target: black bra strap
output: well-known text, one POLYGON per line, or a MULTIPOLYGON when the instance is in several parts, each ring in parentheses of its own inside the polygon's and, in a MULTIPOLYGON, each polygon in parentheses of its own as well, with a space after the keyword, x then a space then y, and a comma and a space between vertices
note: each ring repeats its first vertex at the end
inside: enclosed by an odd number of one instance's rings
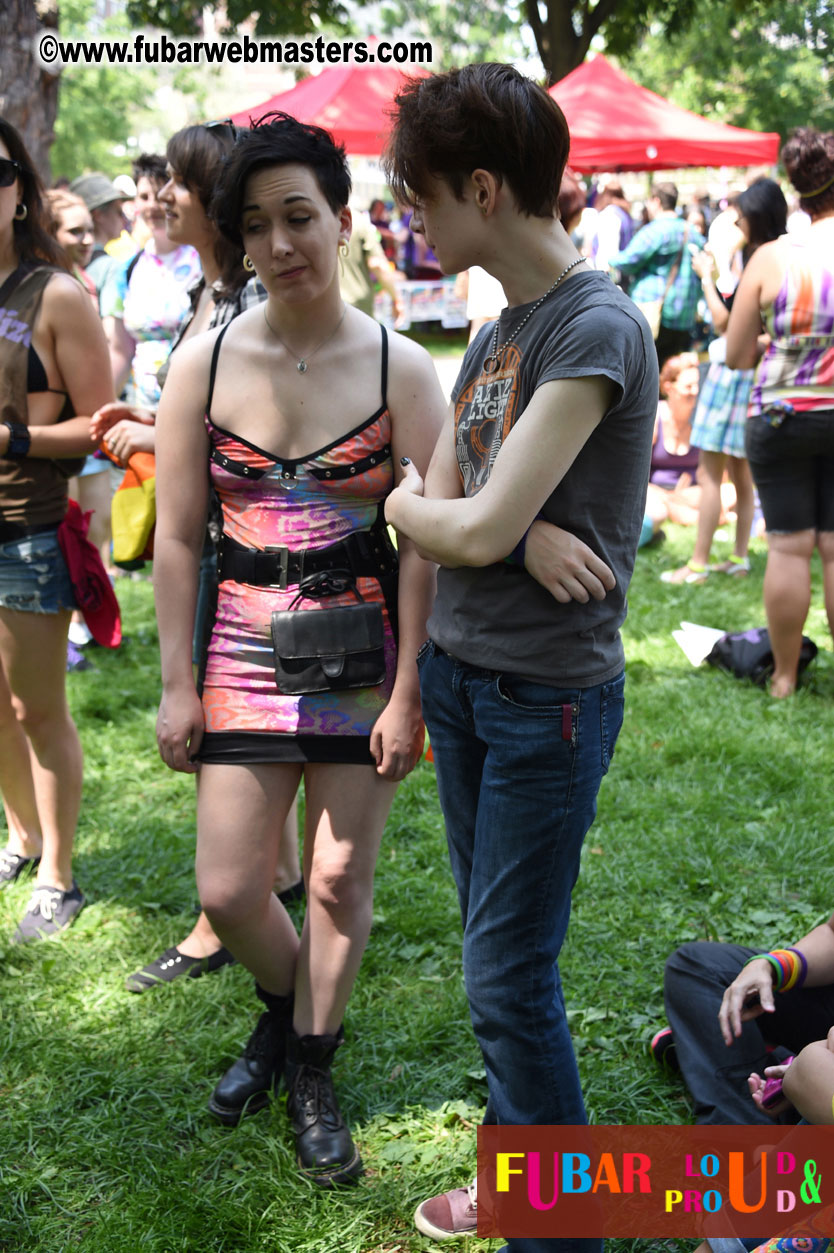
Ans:
POLYGON ((383 409, 387 409, 387 392, 388 370, 388 340, 387 331, 384 325, 380 325, 382 337, 381 389, 383 409))
POLYGON ((216 340, 214 346, 211 360, 208 393, 206 405, 206 414, 210 416, 217 365, 221 343, 231 323, 227 323, 223 328, 216 340))

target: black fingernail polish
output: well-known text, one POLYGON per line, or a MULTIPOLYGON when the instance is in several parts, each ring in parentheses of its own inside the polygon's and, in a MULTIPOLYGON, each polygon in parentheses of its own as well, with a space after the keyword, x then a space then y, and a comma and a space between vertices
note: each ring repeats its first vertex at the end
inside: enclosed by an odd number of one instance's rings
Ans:
POLYGON ((409 458, 405 456, 404 455, 401 459, 401 465, 405 466, 411 464, 409 458))

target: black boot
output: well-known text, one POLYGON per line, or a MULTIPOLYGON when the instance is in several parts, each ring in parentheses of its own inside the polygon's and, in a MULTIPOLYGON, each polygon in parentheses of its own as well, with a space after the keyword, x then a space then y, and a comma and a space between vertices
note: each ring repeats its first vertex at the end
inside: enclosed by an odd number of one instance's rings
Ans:
POLYGON ((321 1186, 329 1187, 335 1184, 353 1182, 363 1169, 361 1159, 341 1114, 333 1087, 330 1068, 334 1053, 344 1040, 341 1027, 336 1035, 307 1036, 299 1037, 293 1029, 288 1033, 286 1074, 288 1087, 287 1109, 296 1138, 297 1160, 302 1174, 321 1186))
POLYGON ((291 1027, 293 1007, 293 996, 279 997, 266 992, 256 984, 257 995, 267 1006, 267 1011, 262 1014, 241 1056, 225 1073, 214 1090, 208 1102, 209 1112, 221 1122, 230 1126, 237 1125, 243 1115, 253 1114, 265 1106, 280 1082, 285 1062, 287 1033, 291 1027))

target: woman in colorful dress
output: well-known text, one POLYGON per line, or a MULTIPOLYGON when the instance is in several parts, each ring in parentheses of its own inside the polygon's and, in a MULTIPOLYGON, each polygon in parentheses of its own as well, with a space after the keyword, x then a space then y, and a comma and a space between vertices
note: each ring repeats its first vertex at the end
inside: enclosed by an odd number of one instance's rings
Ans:
POLYGON ((342 302, 337 251, 350 239, 350 178, 343 152, 325 132, 278 113, 240 136, 226 169, 216 207, 219 228, 240 247, 268 293, 266 303, 177 351, 166 384, 157 425, 158 511, 155 568, 163 685, 157 735, 163 759, 174 769, 200 772, 197 872, 202 903, 218 937, 254 975, 264 1012, 240 1059, 223 1076, 208 1103, 212 1114, 229 1125, 266 1104, 285 1069, 300 1169, 322 1187, 355 1178, 363 1167, 333 1092, 329 1066, 342 1039, 342 1018, 370 928, 373 874, 382 831, 397 784, 419 760, 423 737, 416 663, 431 597, 432 572, 407 541, 399 550, 400 586, 380 507, 393 487, 393 462, 413 440, 417 461, 426 467, 444 413, 442 395, 428 354, 342 302), (293 609, 301 627, 323 609, 357 605, 357 595, 379 608, 384 630, 384 676, 378 685, 292 695, 277 682, 271 618, 276 611, 293 609), (223 510, 218 606, 198 694, 191 670, 191 640, 209 486, 207 464, 223 510), (281 824, 303 776, 306 795, 304 862, 308 907, 300 941, 285 908, 271 892, 281 824))
POLYGON ((68 272, 61 251, 46 229, 41 182, 15 128, 0 118, 0 304, 5 310, 0 332, 0 636, 0 785, 9 827, 8 846, 0 851, 0 885, 37 869, 35 888, 14 939, 34 940, 70 925, 85 901, 72 875, 72 849, 81 800, 82 754, 77 732, 66 702, 65 673, 68 628, 75 601, 56 533, 67 509, 67 463, 56 460, 92 452, 89 416, 112 397, 106 342, 90 297, 68 272))
POLYGON ((760 248, 744 271, 737 290, 727 332, 727 365, 741 370, 756 367, 746 434, 746 449, 767 527, 768 555, 764 586, 764 601, 775 665, 770 690, 776 699, 790 695, 796 687, 802 630, 811 603, 810 561, 815 548, 822 559, 827 618, 834 633, 834 261, 834 135, 802 127, 787 141, 780 158, 812 224, 801 238, 788 234, 760 248), (760 360, 762 322, 769 338, 760 360))
MULTIPOLYGON (((166 152, 168 179, 159 192, 159 200, 165 211, 167 234, 172 245, 190 245, 198 251, 203 274, 190 288, 190 307, 171 349, 172 354, 195 335, 223 326, 243 311, 261 303, 266 294, 260 284, 243 269, 240 250, 221 234, 211 215, 211 201, 219 181, 224 160, 230 153, 236 131, 230 123, 187 126, 170 138, 166 152)), ((137 994, 184 977, 191 979, 220 970, 234 960, 202 913, 186 936, 126 978, 127 989, 137 994)), ((141 423, 143 439, 154 440, 155 413, 142 412, 118 401, 94 416, 94 432, 107 440, 108 447, 125 463, 136 448, 136 431, 141 423)), ((274 887, 286 904, 303 894, 298 858, 297 822, 294 808, 286 822, 274 887)), ((199 644, 211 601, 217 592, 217 556, 214 541, 208 534, 202 558, 194 640, 194 662, 199 664, 199 644)), ((173 357, 169 355, 157 379, 162 388, 173 357)))

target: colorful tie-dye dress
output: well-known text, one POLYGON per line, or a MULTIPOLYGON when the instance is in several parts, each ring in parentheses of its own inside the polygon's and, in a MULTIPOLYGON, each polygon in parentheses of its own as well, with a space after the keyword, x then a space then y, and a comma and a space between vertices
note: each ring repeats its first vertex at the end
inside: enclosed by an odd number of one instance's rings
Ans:
POLYGON ((749 416, 758 416, 774 405, 785 405, 799 413, 834 409, 834 264, 827 250, 815 239, 797 241, 788 237, 785 243, 788 253, 788 262, 781 288, 773 303, 765 312, 766 327, 771 339, 757 368, 751 396, 749 416))
MULTIPOLYGON (((373 725, 390 697, 396 669, 396 644, 380 582, 375 577, 358 577, 356 587, 364 600, 381 604, 385 630, 386 680, 377 687, 301 695, 283 695, 276 685, 271 636, 271 613, 291 607, 299 587, 254 586, 226 580, 219 583, 217 609, 203 667, 201 688, 206 729, 199 757, 202 762, 344 762, 371 765, 369 738, 373 725)), ((206 424, 211 446, 211 481, 222 506, 224 535, 248 549, 284 546, 292 552, 331 547, 357 531, 370 531, 378 519, 379 507, 394 486, 390 418, 387 406, 387 335, 382 327, 381 406, 372 416, 325 447, 293 461, 284 460, 217 426, 210 417, 213 381, 223 336, 219 336, 214 351, 206 424)), ((303 600, 298 607, 306 611, 357 603, 350 592, 321 601, 303 600)))

